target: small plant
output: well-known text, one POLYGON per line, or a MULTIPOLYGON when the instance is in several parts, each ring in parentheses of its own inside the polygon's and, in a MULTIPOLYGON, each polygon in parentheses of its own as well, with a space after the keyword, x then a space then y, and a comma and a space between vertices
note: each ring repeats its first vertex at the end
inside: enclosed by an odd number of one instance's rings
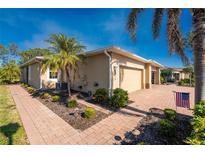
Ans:
POLYGON ((164 119, 160 120, 160 134, 166 137, 171 138, 175 137, 176 133, 176 125, 171 121, 167 119, 164 119))
POLYGON ((202 145, 204 145, 205 143, 205 117, 203 117, 195 116, 193 119, 193 120, 192 124, 193 128, 191 135, 188 137, 187 138, 185 141, 187 144, 202 145))
POLYGON ((193 128, 191 135, 184 141, 188 144, 203 145, 205 144, 205 101, 203 101, 199 102, 199 103, 195 105, 194 112, 194 116, 192 124, 192 130, 193 128))
POLYGON ((52 96, 52 102, 58 102, 60 100, 60 96, 56 95, 54 96, 52 96))
POLYGON ((42 93, 40 96, 40 98, 44 99, 48 99, 50 95, 48 94, 50 93, 42 93))
POLYGON ((195 105, 194 111, 194 115, 198 116, 205 117, 205 101, 203 101, 199 102, 199 103, 195 105))
POLYGON ((97 89, 94 95, 94 101, 98 103, 104 102, 104 101, 108 100, 108 93, 106 89, 104 88, 100 88, 98 89, 97 89))
POLYGON ((176 118, 176 111, 171 109, 166 109, 164 110, 165 118, 172 121, 174 121, 176 118))
POLYGON ((115 90, 114 88, 113 95, 110 100, 109 102, 110 106, 116 108, 125 107, 128 103, 128 92, 120 88, 116 88, 115 90))
POLYGON ((27 89, 28 93, 32 94, 35 90, 31 87, 27 87, 27 89))
POLYGON ((95 109, 91 108, 92 107, 87 107, 84 112, 84 117, 88 119, 89 119, 96 116, 96 112, 95 109))
POLYGON ((27 88, 29 86, 25 83, 21 83, 21 86, 25 88, 27 88))
POLYGON ((70 100, 69 102, 68 100, 67 107, 69 108, 73 108, 77 107, 77 101, 75 100, 70 100))

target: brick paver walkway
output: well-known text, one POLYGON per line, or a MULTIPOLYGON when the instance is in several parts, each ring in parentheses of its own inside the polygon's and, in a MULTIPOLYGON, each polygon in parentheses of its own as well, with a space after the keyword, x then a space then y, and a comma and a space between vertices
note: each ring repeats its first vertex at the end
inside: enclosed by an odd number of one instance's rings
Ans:
MULTIPOLYGON (((80 132, 76 130, 57 115, 50 110, 36 99, 31 97, 25 90, 18 85, 9 86, 11 93, 16 104, 30 143, 31 144, 113 144, 117 142, 114 136, 120 136, 123 138, 126 132, 132 130, 146 113, 150 107, 157 107, 161 108, 168 107, 174 107, 173 103, 173 99, 172 90, 180 90, 184 91, 188 89, 193 95, 193 88, 188 88, 173 86, 158 86, 148 90, 141 90, 130 94, 130 98, 135 102, 131 104, 126 108, 122 109, 106 118, 89 128, 85 130, 80 132)), ((178 109, 177 111, 182 112, 186 114, 190 114, 190 111, 178 109)))

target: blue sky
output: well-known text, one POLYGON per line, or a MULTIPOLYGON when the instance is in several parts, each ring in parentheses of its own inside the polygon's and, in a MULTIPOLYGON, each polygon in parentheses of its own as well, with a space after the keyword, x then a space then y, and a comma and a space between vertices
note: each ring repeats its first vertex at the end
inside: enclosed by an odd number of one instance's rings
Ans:
MULTIPOLYGON (((87 47, 87 50, 91 50, 108 46, 115 45, 148 59, 153 59, 167 66, 180 67, 182 66, 180 58, 174 54, 170 56, 168 52, 166 33, 166 17, 163 18, 163 23, 161 31, 160 39, 156 40, 153 40, 151 29, 151 23, 153 15, 153 9, 147 9, 144 13, 140 15, 138 22, 139 23, 136 43, 132 42, 126 29, 126 20, 130 9, 0 9, 0 43, 5 45, 14 42, 18 45, 20 50, 39 47, 48 47, 48 45, 45 41, 51 33, 63 33, 69 36, 74 37, 87 47)), ((191 30, 191 16, 189 10, 183 10, 180 25, 184 35, 191 30)), ((191 51, 186 51, 190 58, 192 57, 191 51)))

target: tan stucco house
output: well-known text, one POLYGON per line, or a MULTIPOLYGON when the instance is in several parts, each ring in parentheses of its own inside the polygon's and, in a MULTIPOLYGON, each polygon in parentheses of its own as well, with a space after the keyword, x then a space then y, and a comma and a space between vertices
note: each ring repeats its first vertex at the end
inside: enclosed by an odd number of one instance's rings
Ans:
MULTIPOLYGON (((75 79, 72 83, 71 87, 72 89, 86 92, 95 92, 96 89, 101 88, 105 88, 111 90, 119 87, 131 92, 141 89, 147 88, 151 88, 152 84, 160 84, 160 70, 163 66, 157 62, 153 60, 148 60, 139 56, 126 51, 118 47, 113 46, 113 47, 99 49, 92 51, 86 52, 86 57, 85 61, 79 64, 79 68, 78 75, 76 75, 75 79)), ((58 77, 61 72, 51 72, 49 68, 43 75, 41 72, 41 62, 43 59, 43 57, 36 57, 21 65, 22 75, 21 80, 36 88, 50 88, 55 87, 55 83, 58 81, 58 77)))
POLYGON ((183 68, 175 68, 169 67, 165 67, 161 69, 166 70, 171 70, 172 73, 171 74, 168 78, 170 79, 174 79, 175 81, 179 81, 185 79, 189 79, 190 78, 190 74, 183 71, 183 68))

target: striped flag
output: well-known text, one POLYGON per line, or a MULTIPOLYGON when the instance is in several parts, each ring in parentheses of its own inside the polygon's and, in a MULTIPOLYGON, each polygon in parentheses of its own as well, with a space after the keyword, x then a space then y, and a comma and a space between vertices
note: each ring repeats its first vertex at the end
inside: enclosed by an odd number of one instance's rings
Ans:
POLYGON ((189 93, 180 92, 176 92, 176 106, 180 107, 189 108, 190 108, 190 106, 189 93))

